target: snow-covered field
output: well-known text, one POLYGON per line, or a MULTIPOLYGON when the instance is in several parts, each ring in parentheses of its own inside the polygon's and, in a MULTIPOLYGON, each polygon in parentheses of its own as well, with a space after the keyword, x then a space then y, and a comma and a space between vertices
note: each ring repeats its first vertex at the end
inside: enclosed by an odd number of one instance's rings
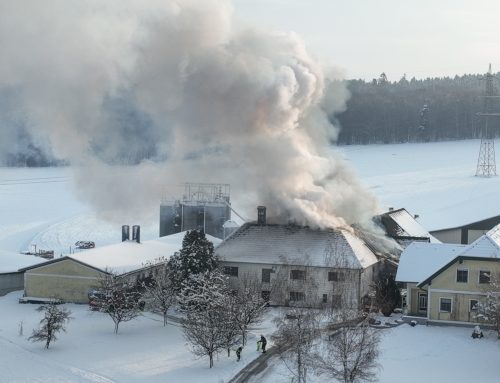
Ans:
POLYGON ((483 178, 475 176, 480 140, 465 140, 448 142, 407 144, 352 146, 346 146, 341 148, 345 158, 349 161, 366 186, 379 198, 383 207, 406 208, 411 214, 418 214, 420 223, 429 230, 434 230, 453 227, 500 215, 500 177, 483 178))
MULTIPOLYGON (((4 250, 17 252, 31 250, 31 245, 36 245, 37 249, 54 250, 56 254, 67 253, 77 240, 93 240, 97 247, 119 242, 121 238, 121 224, 107 222, 102 219, 86 205, 77 199, 74 192, 71 177, 71 169, 66 167, 54 168, 10 168, 0 167, 0 250, 4 250)), ((159 229, 157 222, 126 222, 122 224, 141 224, 141 236, 144 240, 157 238, 159 229)))
MULTIPOLYGON (((491 332, 485 332, 485 339, 471 339, 471 329, 451 327, 418 326, 414 327, 404 324, 396 328, 377 330, 382 332, 380 363, 382 367, 379 372, 379 383, 445 383, 449 382, 462 383, 480 382, 485 383, 495 383, 499 381, 500 371, 500 365, 498 361, 500 354, 500 343, 496 338, 496 334, 491 332)), ((251 380, 252 383, 289 383, 291 378, 288 370, 278 358, 273 358, 268 369, 251 380)), ((308 383, 324 383, 333 381, 325 376, 319 377, 312 375, 308 377, 308 383)))
POLYGON ((42 343, 32 343, 26 339, 38 324, 42 314, 35 310, 37 305, 16 303, 21 293, 17 292, 0 297, 0 383, 29 383, 33 382, 56 383, 109 383, 150 382, 217 383, 226 382, 246 364, 259 355, 254 347, 256 334, 250 333, 249 346, 244 348, 241 362, 236 362, 234 351, 229 359, 226 354, 222 354, 216 359, 214 368, 208 369, 208 359, 196 359, 186 345, 180 327, 170 324, 163 328, 162 317, 147 313, 138 319, 120 324, 119 335, 114 335, 114 325, 110 318, 103 313, 91 312, 86 305, 64 305, 72 311, 73 319, 69 322, 66 333, 61 333, 58 339, 47 351, 42 343), (22 321, 24 336, 19 336, 19 326, 22 321))

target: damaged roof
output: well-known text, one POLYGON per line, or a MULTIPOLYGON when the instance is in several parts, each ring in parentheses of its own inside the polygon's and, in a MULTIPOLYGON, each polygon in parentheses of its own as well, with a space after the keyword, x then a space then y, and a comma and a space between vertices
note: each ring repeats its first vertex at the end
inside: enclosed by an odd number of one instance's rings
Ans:
POLYGON ((222 260, 232 262, 302 265, 324 267, 352 268, 357 269, 369 267, 377 262, 377 258, 364 241, 354 235, 351 230, 343 229, 330 229, 324 230, 292 225, 246 223, 235 232, 215 249, 216 254, 222 260))
POLYGON ((438 239, 433 236, 405 209, 401 207, 401 209, 390 211, 385 213, 380 216, 382 223, 385 227, 388 235, 396 239, 406 240, 411 239, 427 239, 431 243, 441 243, 438 239))

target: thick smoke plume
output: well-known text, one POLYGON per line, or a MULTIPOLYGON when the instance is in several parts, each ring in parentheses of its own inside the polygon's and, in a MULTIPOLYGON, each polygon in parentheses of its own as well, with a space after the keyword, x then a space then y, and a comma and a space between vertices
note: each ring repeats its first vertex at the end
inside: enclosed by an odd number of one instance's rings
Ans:
MULTIPOLYGON (((361 187, 339 156, 332 152, 331 144, 338 132, 327 117, 344 109, 348 93, 341 83, 327 80, 317 62, 310 57, 299 37, 291 33, 272 32, 255 29, 236 30, 231 23, 232 11, 230 2, 217 0, 191 1, 92 0, 14 1, 0 0, 0 95, 14 94, 17 106, 15 112, 35 146, 60 159, 68 160, 75 169, 75 190, 102 214, 118 218, 157 213, 160 197, 166 186, 187 182, 222 182, 231 184, 233 197, 248 209, 247 216, 254 216, 255 204, 267 204, 269 216, 281 221, 323 227, 368 221, 376 209, 375 199, 361 187)), ((12 133, 2 126, 2 137, 12 133)))

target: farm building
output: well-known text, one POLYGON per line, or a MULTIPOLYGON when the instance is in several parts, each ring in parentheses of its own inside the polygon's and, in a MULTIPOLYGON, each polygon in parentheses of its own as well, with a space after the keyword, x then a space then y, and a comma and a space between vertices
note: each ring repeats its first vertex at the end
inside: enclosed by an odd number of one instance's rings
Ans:
POLYGON ((375 217, 375 220, 380 223, 383 227, 387 235, 388 236, 396 240, 402 247, 406 247, 411 243, 415 241, 435 243, 440 243, 440 241, 427 231, 417 220, 418 216, 411 215, 406 209, 402 208, 397 210, 391 209, 385 213, 375 217))
POLYGON ((448 243, 469 244, 473 242, 481 236, 486 233, 500 223, 500 215, 473 222, 468 222, 464 224, 432 231, 432 235, 444 242, 448 243))
POLYGON ((231 219, 230 190, 230 185, 226 184, 218 184, 186 183, 181 197, 164 196, 160 206, 160 225, 159 236, 161 237, 189 230, 201 230, 210 235, 218 238, 223 239, 226 231, 224 224, 231 219))
MULTIPOLYGON (((185 232, 182 232, 155 240, 140 242, 127 240, 117 244, 89 250, 54 259, 44 263, 24 268, 18 271, 24 272, 24 296, 36 298, 56 298, 67 302, 84 303, 88 302, 88 293, 98 287, 100 279, 107 273, 111 272, 119 277, 132 281, 148 276, 153 271, 151 264, 160 259, 166 259, 181 248, 185 232)), ((216 244, 221 241, 207 235, 207 238, 216 244)))
POLYGON ((0 251, 0 296, 4 295, 12 291, 21 290, 24 288, 24 280, 23 273, 18 271, 20 268, 44 262, 45 259, 31 255, 14 253, 2 251, 0 251))
POLYGON ((409 315, 422 316, 431 321, 475 322, 476 318, 474 317, 475 303, 485 299, 491 278, 500 276, 500 224, 469 245, 414 243, 404 250, 402 254, 396 280, 406 285, 407 295, 407 310, 409 315))
POLYGON ((358 307, 369 291, 369 287, 379 270, 379 259, 367 244, 348 229, 334 229, 322 230, 292 225, 266 224, 264 211, 256 223, 246 223, 215 249, 216 254, 233 284, 243 283, 247 280, 253 280, 258 282, 264 298, 269 300, 272 304, 283 305, 343 306, 358 307))

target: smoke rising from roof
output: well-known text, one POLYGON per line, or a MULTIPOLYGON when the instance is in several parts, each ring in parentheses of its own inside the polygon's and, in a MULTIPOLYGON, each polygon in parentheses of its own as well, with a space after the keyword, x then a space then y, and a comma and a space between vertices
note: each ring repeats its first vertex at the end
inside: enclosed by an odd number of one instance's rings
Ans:
POLYGON ((349 95, 342 83, 325 79, 322 69, 308 54, 301 39, 294 34, 251 29, 237 30, 231 25, 232 5, 224 0, 185 1, 87 0, 55 0, 48 3, 19 0, 15 2, 0 1, 0 94, 14 90, 30 137, 46 152, 71 162, 75 170, 75 188, 81 197, 110 218, 122 219, 147 214, 157 215, 158 203, 165 184, 178 184, 185 181, 230 183, 237 199, 247 203, 249 217, 257 204, 267 205, 269 218, 321 227, 368 221, 376 209, 374 197, 363 189, 341 158, 331 151, 330 142, 335 139, 338 131, 329 121, 327 115, 343 110, 349 95))

